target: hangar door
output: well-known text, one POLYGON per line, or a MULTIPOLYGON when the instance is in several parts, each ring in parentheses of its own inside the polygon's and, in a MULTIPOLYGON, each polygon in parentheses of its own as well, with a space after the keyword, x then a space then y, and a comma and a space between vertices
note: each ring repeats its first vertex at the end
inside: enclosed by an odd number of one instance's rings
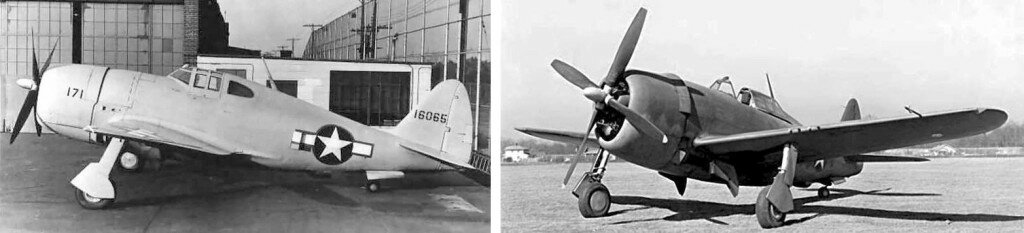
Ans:
POLYGON ((370 126, 394 126, 406 116, 410 109, 411 72, 380 72, 358 71, 330 71, 329 110, 335 113, 370 126))

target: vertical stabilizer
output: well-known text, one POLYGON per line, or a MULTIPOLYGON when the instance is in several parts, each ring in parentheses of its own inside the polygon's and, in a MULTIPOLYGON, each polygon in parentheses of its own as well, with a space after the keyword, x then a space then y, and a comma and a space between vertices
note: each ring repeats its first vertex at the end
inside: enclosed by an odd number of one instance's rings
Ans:
POLYGON ((446 152, 449 157, 444 159, 462 162, 470 161, 473 135, 473 120, 467 91, 463 84, 456 80, 446 80, 436 85, 421 101, 397 126, 394 130, 395 134, 407 140, 435 149, 446 152))
POLYGON ((845 108, 845 110, 840 120, 841 121, 846 121, 857 120, 861 119, 861 114, 859 109, 859 105, 856 99, 852 98, 851 98, 848 102, 845 108))

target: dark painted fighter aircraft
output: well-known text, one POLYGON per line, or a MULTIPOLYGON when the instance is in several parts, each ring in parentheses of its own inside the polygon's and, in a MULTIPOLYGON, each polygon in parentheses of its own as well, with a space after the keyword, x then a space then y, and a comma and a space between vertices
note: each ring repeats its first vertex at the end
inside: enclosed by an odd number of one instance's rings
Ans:
MULTIPOLYGON (((601 182, 609 155, 613 154, 624 160, 655 171, 674 182, 681 196, 689 179, 725 184, 735 197, 741 186, 765 186, 757 196, 755 216, 764 229, 783 225, 786 213, 795 209, 790 187, 808 187, 814 183, 824 184, 817 195, 828 196, 828 187, 862 171, 862 162, 905 161, 922 161, 918 158, 874 155, 867 153, 964 137, 984 133, 1001 126, 1007 120, 1007 113, 997 109, 979 108, 928 113, 884 119, 861 119, 857 101, 851 98, 838 123, 804 126, 783 110, 773 96, 749 89, 742 89, 738 95, 732 92, 732 85, 726 77, 707 87, 685 80, 676 75, 626 69, 639 39, 646 12, 641 8, 630 25, 606 75, 599 86, 581 72, 561 61, 555 60, 550 64, 563 78, 582 90, 583 95, 594 103, 595 109, 585 133, 527 128, 516 128, 521 132, 546 139, 579 144, 579 153, 586 147, 597 147, 600 151, 591 171, 585 173, 572 192, 578 199, 579 210, 584 217, 606 216, 610 206, 610 191, 601 182), (597 137, 589 137, 592 130, 597 137)), ((581 154, 576 154, 562 185, 567 184, 581 154)))
POLYGON ((442 171, 457 170, 477 178, 490 176, 470 165, 473 126, 468 95, 462 83, 452 80, 440 82, 390 133, 364 125, 283 93, 237 76, 186 66, 165 76, 98 66, 72 64, 49 69, 50 57, 40 68, 33 53, 33 78, 17 80, 18 85, 29 90, 14 126, 10 141, 14 142, 32 111, 37 134, 44 128, 72 139, 104 145, 106 149, 99 161, 88 164, 70 183, 76 187, 76 196, 81 207, 92 209, 106 208, 114 202, 117 189, 108 176, 115 165, 128 171, 137 171, 146 160, 163 160, 167 154, 183 152, 200 156, 241 158, 271 168, 320 172, 336 170, 366 172, 367 179, 366 190, 373 192, 380 188, 379 180, 404 177, 406 171, 442 171))

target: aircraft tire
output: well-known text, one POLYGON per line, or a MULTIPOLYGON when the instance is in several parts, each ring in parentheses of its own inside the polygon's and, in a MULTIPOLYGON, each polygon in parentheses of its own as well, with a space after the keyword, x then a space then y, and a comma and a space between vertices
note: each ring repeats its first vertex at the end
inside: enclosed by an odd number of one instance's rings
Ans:
MULTIPOLYGON (((93 210, 104 209, 110 206, 114 201, 114 199, 109 199, 99 198, 93 197, 85 193, 79 189, 75 187, 75 193, 76 199, 79 205, 83 208, 93 210)), ((116 187, 115 190, 116 193, 116 187)))
POLYGON ((771 186, 767 186, 758 194, 755 206, 755 211, 756 217, 760 226, 765 229, 777 227, 782 225, 785 220, 786 214, 779 211, 767 200, 767 194, 770 187, 771 186))
POLYGON ((366 188, 367 191, 373 193, 378 192, 380 189, 380 183, 377 181, 368 181, 366 188))
POLYGON ((131 173, 136 173, 141 172, 143 168, 145 163, 145 159, 138 155, 134 153, 128 152, 127 151, 122 153, 118 156, 117 162, 117 166, 119 170, 131 173))
POLYGON ((830 191, 827 186, 822 186, 824 187, 819 188, 817 193, 818 197, 823 198, 828 198, 830 195, 830 191))
POLYGON ((609 211, 611 200, 609 191, 602 183, 593 183, 587 187, 579 198, 578 201, 579 210, 583 217, 587 218, 600 217, 607 215, 609 211))

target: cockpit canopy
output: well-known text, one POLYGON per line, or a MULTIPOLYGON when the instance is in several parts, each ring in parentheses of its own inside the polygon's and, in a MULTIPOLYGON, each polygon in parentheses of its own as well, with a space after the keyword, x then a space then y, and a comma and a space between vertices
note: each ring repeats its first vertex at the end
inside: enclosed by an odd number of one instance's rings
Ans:
POLYGON ((235 80, 246 80, 241 78, 237 78, 231 79, 226 77, 232 75, 191 66, 186 65, 166 75, 169 77, 181 82, 186 86, 190 86, 199 89, 204 89, 215 92, 219 92, 222 86, 222 82, 227 81, 227 94, 248 98, 254 97, 254 92, 246 85, 235 80))
POLYGON ((758 91, 746 88, 742 88, 745 90, 750 92, 750 101, 749 105, 754 108, 764 112, 788 122, 792 124, 799 124, 799 122, 794 118, 786 113, 778 103, 775 99, 758 91))

